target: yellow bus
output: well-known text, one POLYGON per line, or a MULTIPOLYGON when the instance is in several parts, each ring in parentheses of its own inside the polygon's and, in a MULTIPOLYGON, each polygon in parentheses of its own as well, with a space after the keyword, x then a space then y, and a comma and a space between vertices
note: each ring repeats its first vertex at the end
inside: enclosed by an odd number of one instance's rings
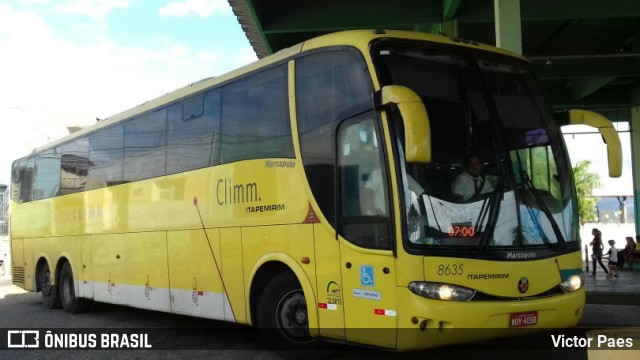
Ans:
MULTIPOLYGON (((472 42, 413 32, 364 30, 341 32, 312 39, 223 76, 206 79, 116 115, 41 148, 13 163, 10 226, 13 283, 27 290, 41 292, 44 305, 76 313, 91 300, 257 326, 270 343, 302 347, 327 339, 401 350, 424 348, 512 334, 514 328, 568 327, 579 323, 585 299, 575 192, 571 168, 558 124, 544 103, 526 60, 506 51, 472 42), (451 329, 486 329, 461 335, 451 329)), ((612 176, 620 173, 620 143, 609 121, 589 111, 570 111, 567 122, 597 125, 608 143, 612 176)))

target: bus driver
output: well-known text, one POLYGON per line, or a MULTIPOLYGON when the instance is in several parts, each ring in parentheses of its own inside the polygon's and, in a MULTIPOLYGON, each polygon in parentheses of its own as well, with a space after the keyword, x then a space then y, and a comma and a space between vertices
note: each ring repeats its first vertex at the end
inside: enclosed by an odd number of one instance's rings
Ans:
POLYGON ((452 184, 452 192, 456 201, 460 202, 464 202, 478 195, 493 192, 494 189, 493 185, 486 180, 482 173, 483 167, 479 156, 475 154, 471 154, 465 157, 465 171, 456 177, 452 184))

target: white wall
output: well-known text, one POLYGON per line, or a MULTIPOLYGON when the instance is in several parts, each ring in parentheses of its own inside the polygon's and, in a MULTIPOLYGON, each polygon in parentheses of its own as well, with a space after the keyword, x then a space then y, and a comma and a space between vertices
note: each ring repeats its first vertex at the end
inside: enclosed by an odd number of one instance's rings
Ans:
MULTIPOLYGON (((606 253, 609 248, 608 241, 612 239, 616 241, 615 245, 618 250, 624 249, 626 242, 625 237, 630 236, 635 239, 636 234, 635 231, 635 223, 617 224, 591 223, 587 223, 580 228, 580 232, 582 243, 583 259, 584 257, 584 245, 588 246, 593 238, 591 232, 593 228, 598 228, 602 233, 602 238, 604 246, 604 252, 606 253)), ((589 254, 591 254, 591 248, 589 245, 589 254)))

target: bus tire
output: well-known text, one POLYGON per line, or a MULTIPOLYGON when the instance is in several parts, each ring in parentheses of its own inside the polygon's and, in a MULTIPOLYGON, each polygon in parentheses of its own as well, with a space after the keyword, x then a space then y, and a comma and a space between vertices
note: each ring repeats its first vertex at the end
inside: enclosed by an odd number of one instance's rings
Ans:
POLYGON ((86 300, 78 298, 75 294, 75 287, 72 268, 68 262, 65 262, 61 269, 59 279, 59 293, 62 306, 66 311, 73 314, 82 312, 86 310, 89 304, 86 300))
POLYGON ((320 342, 320 338, 312 338, 309 334, 307 311, 307 306, 302 288, 293 272, 286 271, 274 277, 266 286, 260 296, 257 306, 257 325, 261 336, 267 347, 277 350, 301 350, 316 349, 320 342))
POLYGON ((46 260, 39 269, 38 274, 38 280, 39 289, 41 293, 43 305, 47 308, 52 309, 60 308, 61 304, 59 295, 57 285, 52 284, 51 279, 51 273, 50 268, 46 260))

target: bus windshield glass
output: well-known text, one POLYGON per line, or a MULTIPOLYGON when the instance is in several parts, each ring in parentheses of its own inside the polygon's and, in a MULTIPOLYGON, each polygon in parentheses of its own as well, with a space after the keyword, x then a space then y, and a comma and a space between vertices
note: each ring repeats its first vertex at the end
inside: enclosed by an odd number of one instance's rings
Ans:
POLYGON ((428 164, 406 163, 402 153, 403 141, 402 119, 397 111, 391 114, 403 182, 407 241, 412 246, 432 249, 469 247, 482 250, 546 247, 578 241, 577 228, 577 213, 570 165, 559 128, 552 120, 526 61, 447 46, 387 40, 376 43, 372 49, 381 85, 401 85, 410 88, 422 98, 428 113, 431 132, 432 161, 428 164))

